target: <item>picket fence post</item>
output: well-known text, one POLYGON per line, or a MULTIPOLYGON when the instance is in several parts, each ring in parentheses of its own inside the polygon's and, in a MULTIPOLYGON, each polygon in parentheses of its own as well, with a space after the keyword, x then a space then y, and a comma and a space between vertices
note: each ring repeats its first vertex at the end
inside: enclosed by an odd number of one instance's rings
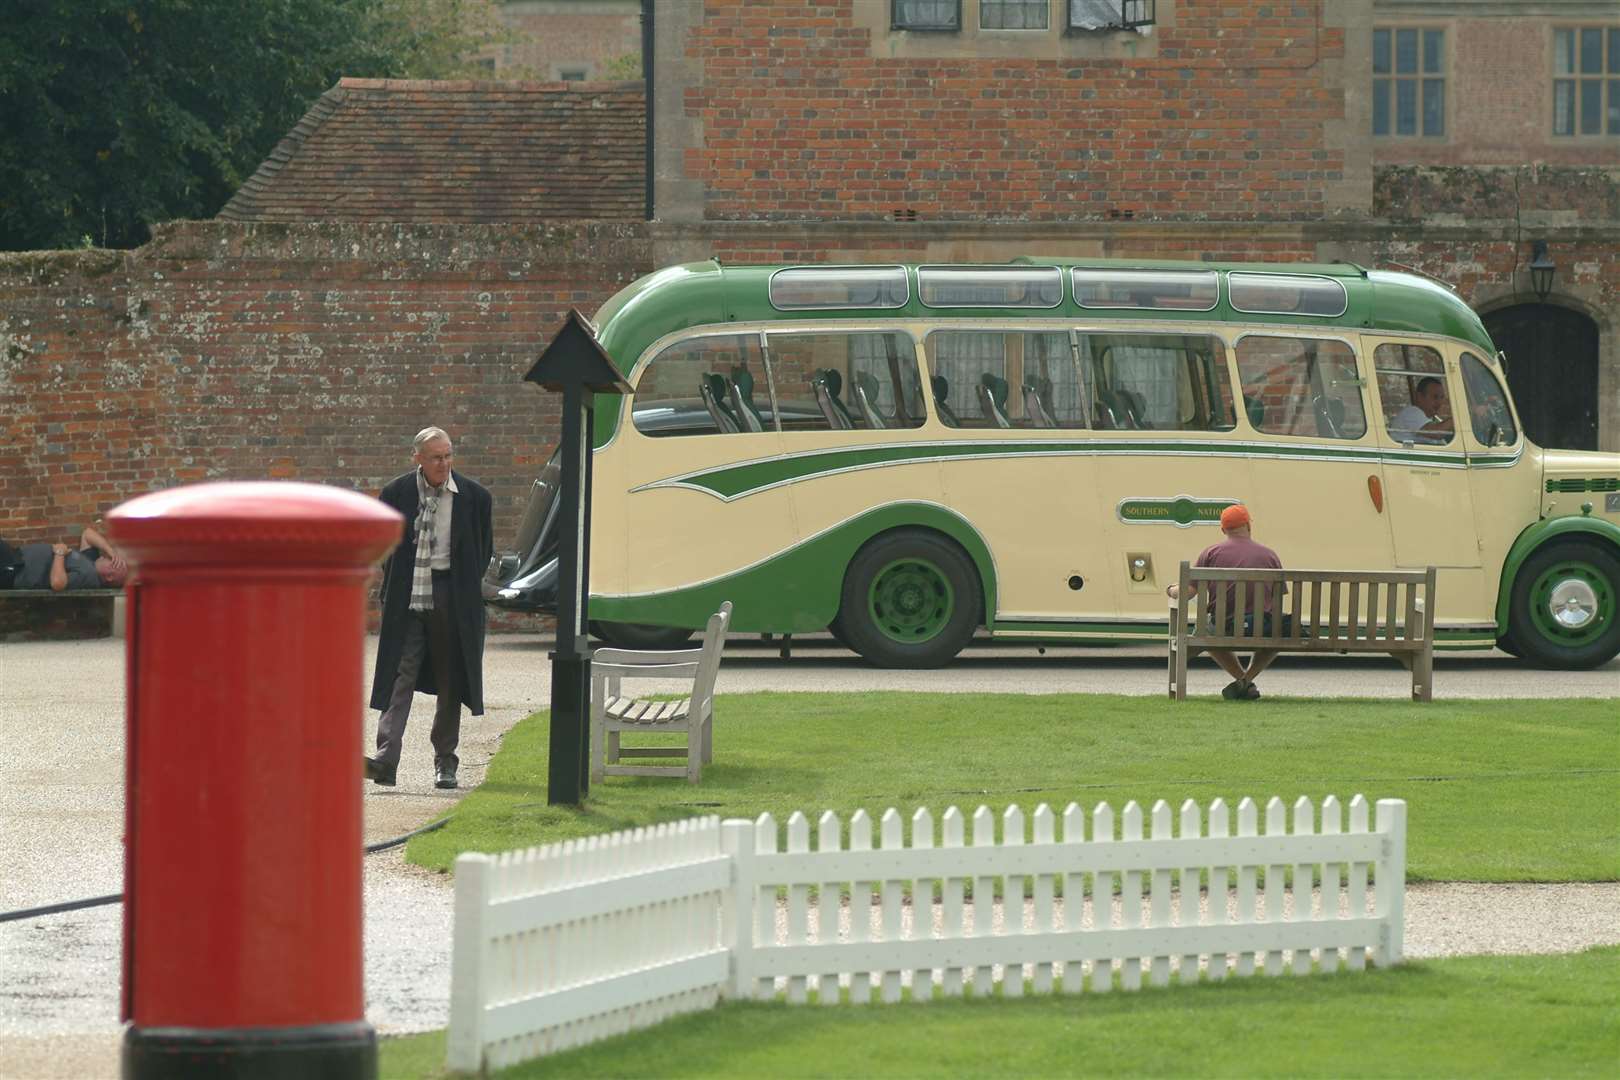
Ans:
POLYGON ((483 1068, 485 1016, 491 982, 484 922, 492 898, 495 858, 486 854, 469 853, 458 856, 454 865, 454 894, 450 1014, 446 1064, 455 1071, 476 1072, 483 1068))
POLYGON ((1384 836, 1376 871, 1376 902, 1379 919, 1382 925, 1376 962, 1380 968, 1402 963, 1404 948, 1404 911, 1406 828, 1406 805, 1404 800, 1389 799, 1376 802, 1376 831, 1384 836))
POLYGON ((756 847, 754 822, 744 819, 727 819, 721 824, 722 848, 730 863, 730 887, 722 894, 721 913, 721 943, 729 952, 729 984, 724 996, 734 1000, 745 1000, 749 997, 753 982, 751 967, 756 894, 751 866, 756 847))

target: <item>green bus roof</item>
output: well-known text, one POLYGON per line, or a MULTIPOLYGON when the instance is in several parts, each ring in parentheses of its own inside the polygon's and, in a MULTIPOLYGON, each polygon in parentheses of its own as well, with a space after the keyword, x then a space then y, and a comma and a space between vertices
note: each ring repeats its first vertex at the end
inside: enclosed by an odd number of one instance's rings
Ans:
MULTIPOLYGON (((626 375, 650 344, 671 332, 694 327, 770 321, 809 322, 828 319, 966 321, 999 318, 1061 319, 1099 323, 1117 320, 1293 326, 1436 334, 1467 342, 1492 357, 1496 351, 1478 315, 1452 291, 1437 282, 1413 274, 1366 269, 1350 263, 1262 263, 1105 259, 1058 259, 1023 256, 1008 264, 864 264, 870 267, 904 267, 909 285, 904 305, 782 310, 771 304, 769 281, 778 270, 817 267, 813 264, 726 265, 717 260, 667 267, 636 280, 609 299, 594 317, 597 339, 626 375), (1215 307, 1207 310, 1081 307, 1076 301, 1065 273, 1061 302, 1055 307, 931 307, 922 303, 916 283, 919 265, 968 270, 1014 266, 1143 271, 1220 271, 1223 281, 1215 307), (1231 271, 1334 279, 1345 287, 1346 310, 1339 316, 1253 313, 1234 309, 1223 278, 1231 271)), ((598 444, 610 437, 617 412, 617 398, 599 403, 596 428, 598 444)))

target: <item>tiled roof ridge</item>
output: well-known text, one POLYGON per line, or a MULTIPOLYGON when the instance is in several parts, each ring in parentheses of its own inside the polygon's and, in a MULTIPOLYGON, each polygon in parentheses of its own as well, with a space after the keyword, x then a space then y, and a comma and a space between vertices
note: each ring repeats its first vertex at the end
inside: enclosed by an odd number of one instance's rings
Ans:
POLYGON ((216 216, 222 220, 245 221, 252 220, 258 195, 272 183, 276 175, 297 156, 307 139, 341 108, 346 99, 345 84, 352 80, 342 79, 337 85, 326 90, 305 113, 289 133, 281 140, 255 172, 247 179, 216 216))
POLYGON ((343 77, 335 89, 428 92, 456 92, 485 91, 551 93, 562 91, 577 93, 640 92, 644 90, 643 80, 576 81, 429 80, 343 77))

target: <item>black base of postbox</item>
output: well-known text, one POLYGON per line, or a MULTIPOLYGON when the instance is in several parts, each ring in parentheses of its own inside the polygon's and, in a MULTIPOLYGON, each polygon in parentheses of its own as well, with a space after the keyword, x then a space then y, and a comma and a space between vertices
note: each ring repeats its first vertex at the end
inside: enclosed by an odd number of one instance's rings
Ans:
POLYGON ((224 1080, 375 1080, 378 1074, 376 1033, 371 1024, 363 1022, 275 1028, 242 1028, 126 1027, 123 1041, 121 1071, 123 1080, 224 1080))

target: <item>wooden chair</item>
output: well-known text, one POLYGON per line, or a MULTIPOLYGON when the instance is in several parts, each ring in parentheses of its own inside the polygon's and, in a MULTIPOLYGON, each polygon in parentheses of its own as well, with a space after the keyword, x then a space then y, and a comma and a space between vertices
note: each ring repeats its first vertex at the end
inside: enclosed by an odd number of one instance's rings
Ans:
POLYGON ((712 761, 712 709, 713 689, 732 610, 729 600, 709 619, 700 648, 665 651, 646 651, 605 648, 594 651, 591 669, 592 780, 599 781, 606 775, 685 777, 694 784, 700 780, 702 766, 712 761), (624 679, 690 679, 688 696, 679 700, 645 700, 620 693, 624 679), (685 745, 623 746, 620 738, 626 733, 665 733, 684 732, 685 745), (622 758, 677 758, 685 754, 685 766, 644 766, 620 764, 622 758))

